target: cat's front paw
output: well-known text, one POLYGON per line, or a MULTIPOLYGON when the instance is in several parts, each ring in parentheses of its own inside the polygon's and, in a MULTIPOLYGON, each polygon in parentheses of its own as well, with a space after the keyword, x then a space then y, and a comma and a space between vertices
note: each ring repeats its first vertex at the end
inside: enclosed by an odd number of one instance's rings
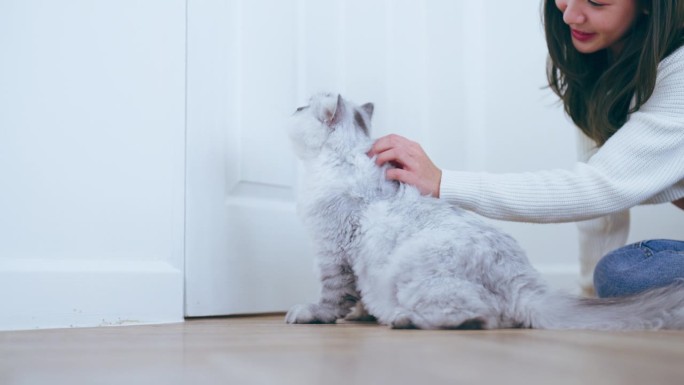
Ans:
POLYGON ((305 305, 294 305, 288 312, 285 319, 288 324, 304 324, 327 323, 335 323, 337 319, 337 316, 334 311, 328 310, 317 304, 309 304, 305 305))
POLYGON ((390 322, 391 329, 415 329, 417 328, 413 321, 411 315, 407 312, 401 311, 397 311, 392 318, 390 322))
POLYGON ((377 321, 376 317, 370 315, 365 307, 361 301, 359 301, 352 310, 345 318, 345 320, 349 321, 368 322, 372 322, 377 321))

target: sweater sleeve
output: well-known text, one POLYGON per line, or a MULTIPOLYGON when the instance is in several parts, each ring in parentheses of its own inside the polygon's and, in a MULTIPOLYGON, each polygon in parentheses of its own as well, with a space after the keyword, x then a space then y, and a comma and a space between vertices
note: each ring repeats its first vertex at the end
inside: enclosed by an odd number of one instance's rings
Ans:
POLYGON ((579 221, 622 212, 647 200, 684 179, 684 50, 680 49, 661 62, 654 92, 647 102, 636 112, 632 113, 628 121, 585 163, 579 162, 570 170, 559 169, 535 172, 501 174, 452 171, 444 170, 440 187, 440 197, 447 201, 491 218, 505 220, 544 223, 579 221))

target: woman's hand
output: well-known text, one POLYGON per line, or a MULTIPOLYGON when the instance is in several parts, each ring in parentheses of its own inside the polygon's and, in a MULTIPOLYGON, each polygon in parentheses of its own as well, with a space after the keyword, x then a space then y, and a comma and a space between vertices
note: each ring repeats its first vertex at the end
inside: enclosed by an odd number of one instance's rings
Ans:
POLYGON ((390 180, 394 180, 409 184, 418 188, 422 195, 431 195, 435 197, 439 197, 441 179, 442 171, 435 166, 419 144, 398 135, 393 134, 377 139, 368 154, 370 157, 377 156, 375 164, 382 165, 388 162, 397 167, 388 169, 386 173, 386 178, 390 180))

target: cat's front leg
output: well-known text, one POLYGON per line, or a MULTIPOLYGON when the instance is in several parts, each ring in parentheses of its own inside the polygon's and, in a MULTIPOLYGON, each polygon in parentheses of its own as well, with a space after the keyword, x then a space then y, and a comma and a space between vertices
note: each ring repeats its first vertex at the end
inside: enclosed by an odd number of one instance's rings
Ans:
POLYGON ((286 315, 286 322, 292 324, 331 323, 335 323, 337 319, 345 317, 355 305, 359 298, 356 288, 356 284, 355 277, 351 268, 345 264, 331 264, 327 265, 321 265, 321 280, 322 286, 320 302, 316 304, 294 305, 286 315))

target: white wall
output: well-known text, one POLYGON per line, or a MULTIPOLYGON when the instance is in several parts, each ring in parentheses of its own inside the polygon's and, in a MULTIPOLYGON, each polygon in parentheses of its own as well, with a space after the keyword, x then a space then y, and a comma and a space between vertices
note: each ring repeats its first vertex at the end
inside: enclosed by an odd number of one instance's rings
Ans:
POLYGON ((181 321, 183 317, 183 250, 185 50, 185 0, 156 0, 78 1, 4 0, 0 4, 0 241, 0 329, 82 326, 181 321))

